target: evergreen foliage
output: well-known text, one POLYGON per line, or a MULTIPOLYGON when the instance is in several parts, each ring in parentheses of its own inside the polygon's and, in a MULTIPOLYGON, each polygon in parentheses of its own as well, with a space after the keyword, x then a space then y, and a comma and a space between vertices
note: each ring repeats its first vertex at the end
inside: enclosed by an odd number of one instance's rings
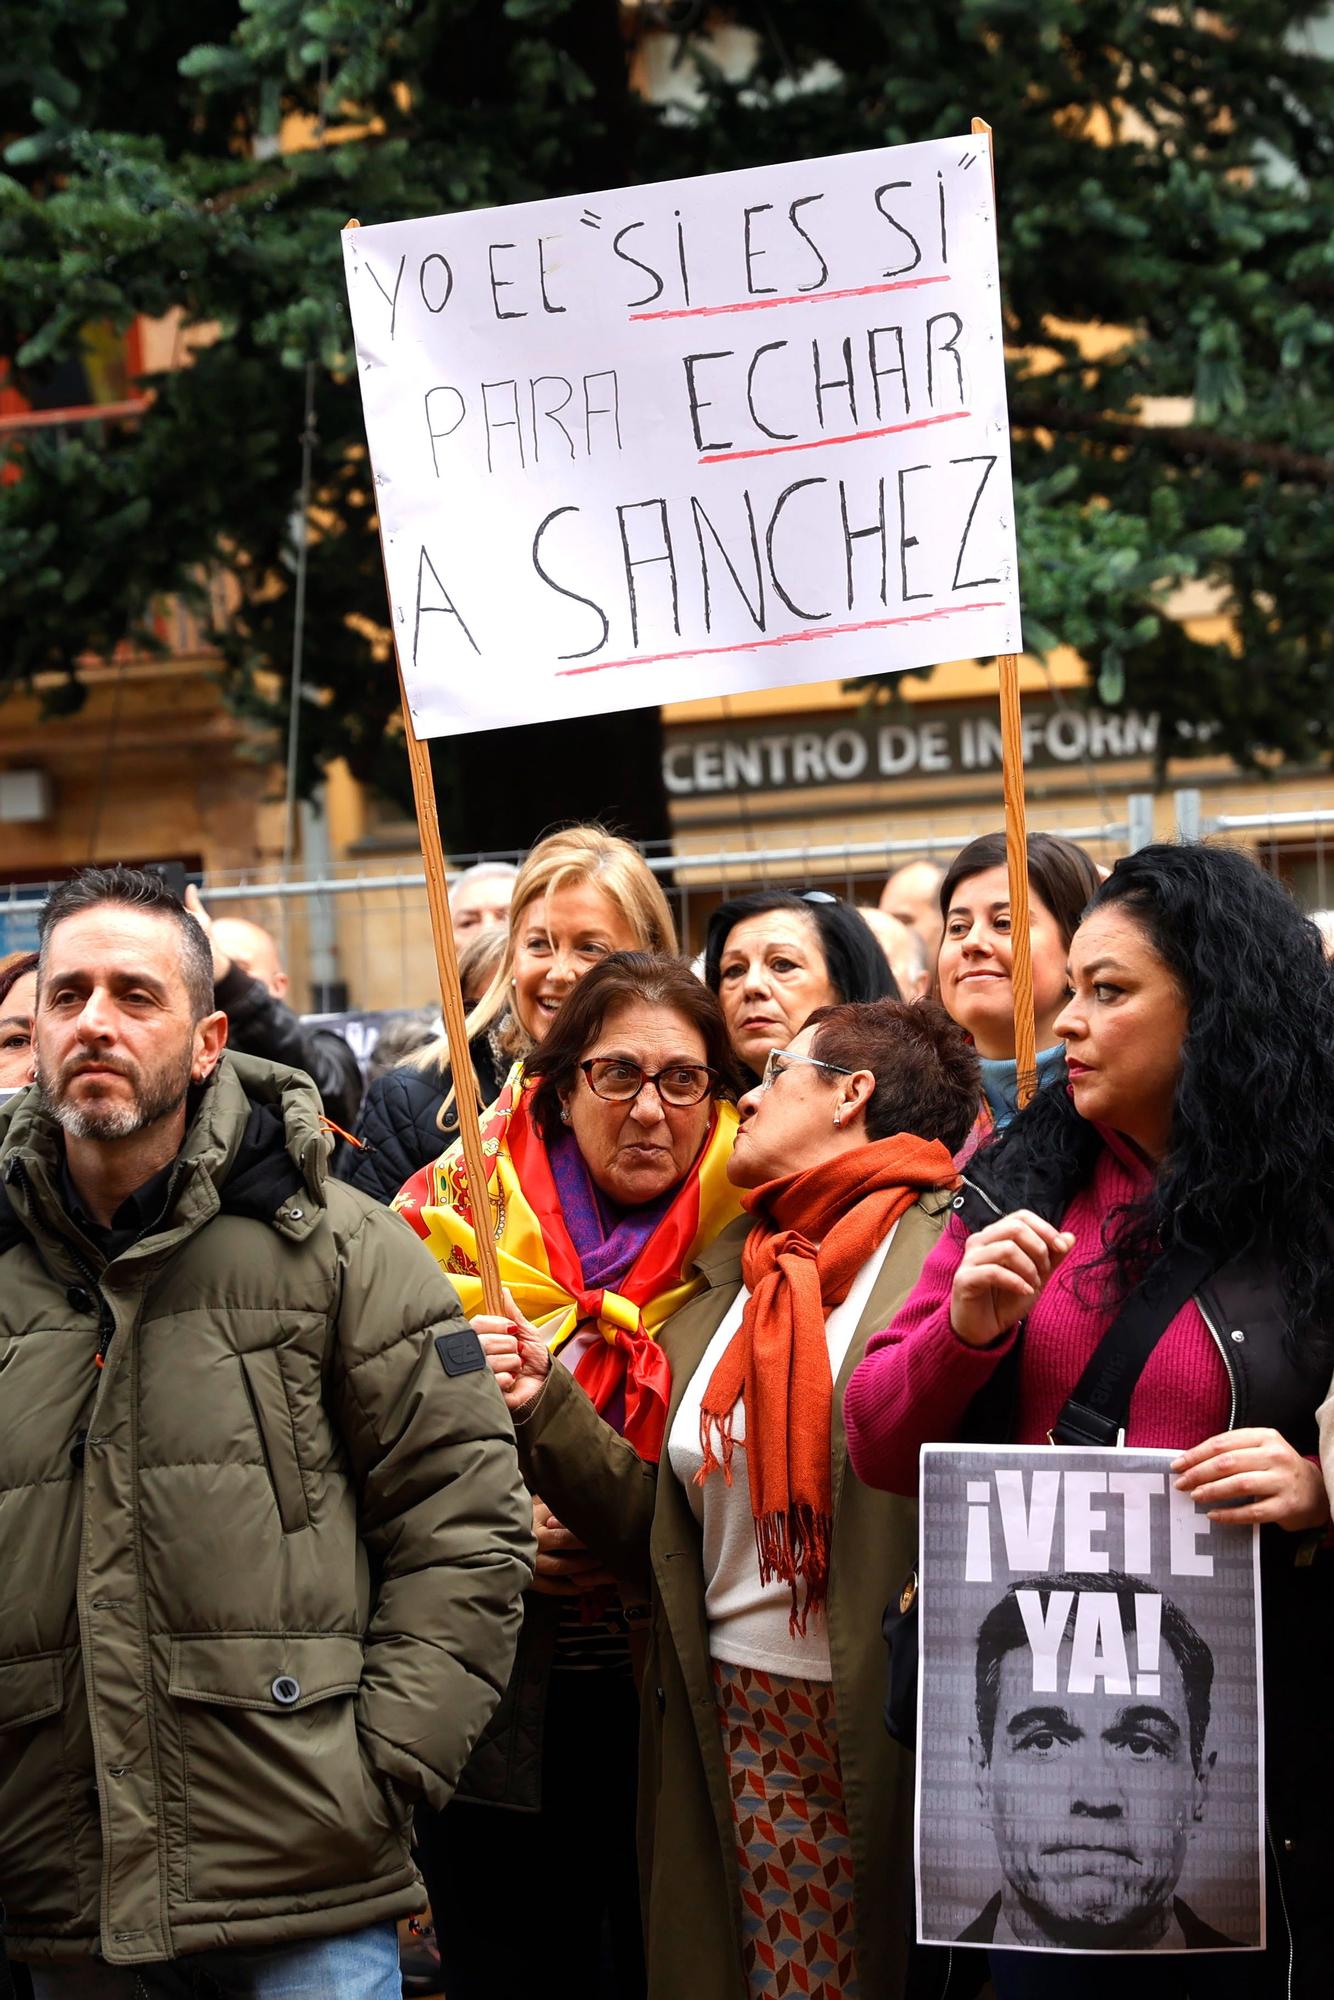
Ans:
MULTIPOLYGON (((20 682, 56 671, 52 707, 78 705, 80 661, 141 630, 149 598, 230 571, 240 599, 217 635, 236 702, 281 723, 291 643, 293 532, 308 365, 314 365, 316 430, 306 660, 315 698, 303 719, 303 785, 340 752, 359 776, 404 796, 404 758, 391 733, 397 706, 337 237, 349 215, 373 221, 949 134, 980 112, 995 128, 1027 643, 1036 651, 1069 642, 1094 664, 1102 697, 1199 725, 1242 761, 1267 748, 1295 757, 1334 749, 1334 72, 1304 0, 1226 0, 1206 11, 1105 0, 950 0, 914 10, 881 0, 738 0, 726 11, 677 0, 257 0, 7 0, 0 90, 0 345, 21 385, 38 385, 76 350, 85 325, 174 311, 213 334, 191 367, 159 377, 142 421, 28 435, 16 448, 22 476, 0 485, 0 674, 20 682), (654 22, 678 27, 672 72, 693 106, 650 107, 629 90, 629 53, 654 22), (1235 626, 1241 658, 1162 615, 1165 595, 1188 578, 1208 578, 1235 626), (746 77, 723 73, 706 33, 723 19, 750 60, 746 77), (1139 423, 1144 398, 1176 398, 1170 422, 1139 423), (273 150, 291 118, 308 121, 302 150, 273 150)), ((653 716, 641 715, 439 750, 447 835, 460 847, 524 842, 552 817, 602 808, 644 836, 665 831, 653 716)))

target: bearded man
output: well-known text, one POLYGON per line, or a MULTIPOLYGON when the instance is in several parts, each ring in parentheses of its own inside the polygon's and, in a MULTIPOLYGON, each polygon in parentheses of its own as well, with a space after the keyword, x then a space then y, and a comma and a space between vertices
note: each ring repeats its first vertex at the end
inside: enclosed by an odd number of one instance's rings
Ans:
POLYGON ((11 1957, 28 1963, 38 2000, 219 1993, 261 2000, 389 2000, 400 1993, 395 1920, 423 1902, 407 1843, 414 1800, 443 1805, 510 1672, 533 1545, 509 1420, 475 1337, 434 1261, 396 1216, 324 1175, 327 1150, 315 1088, 300 1072, 228 1053, 206 934, 157 877, 115 867, 87 870, 54 892, 42 915, 35 1037, 37 1083, 0 1111, 0 1926, 11 1957))

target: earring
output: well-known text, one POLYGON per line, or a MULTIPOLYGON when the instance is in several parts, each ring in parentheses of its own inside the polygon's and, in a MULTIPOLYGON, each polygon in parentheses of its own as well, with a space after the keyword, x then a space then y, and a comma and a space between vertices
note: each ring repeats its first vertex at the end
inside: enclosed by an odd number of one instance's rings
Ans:
POLYGON ((834 1127, 837 1129, 841 1127, 842 1117, 841 1107, 835 1110, 833 1119, 834 1127))
POLYGON ((561 1118, 563 1123, 568 1126, 570 1123, 570 1113, 568 1107, 562 1105, 561 1110, 561 1118))

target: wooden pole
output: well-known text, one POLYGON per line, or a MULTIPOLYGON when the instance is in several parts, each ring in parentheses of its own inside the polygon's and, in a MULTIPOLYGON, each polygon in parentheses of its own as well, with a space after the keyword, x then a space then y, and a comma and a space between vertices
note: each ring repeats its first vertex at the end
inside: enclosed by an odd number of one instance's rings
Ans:
MULTIPOLYGON (((1029 1102, 1037 1085, 1036 1030, 1033 984, 1021 707, 1017 656, 1005 653, 998 657, 1004 807, 1012 946, 1012 982, 1018 1101, 1020 1108, 1029 1102)), ((993 139, 991 128, 983 119, 973 117, 970 131, 993 139)), ((995 189, 994 144, 992 150, 993 196, 995 189)))
POLYGON ((478 1268, 486 1313, 504 1315, 497 1255, 491 1228, 476 1079, 470 1059, 465 1010, 448 899, 446 868, 427 744, 414 733, 400 661, 398 673, 416 816, 424 865, 443 1016, 448 1043, 452 1078, 471 1201, 478 1268))
POLYGON ((1031 948, 1031 930, 1020 696, 1017 656, 1006 654, 998 659, 1006 842, 1011 922, 1012 975, 1018 1103, 1021 1108, 1029 1102, 1037 1086, 1036 1029, 1031 948))
MULTIPOLYGON (((443 1017, 448 1044, 452 1078, 471 1203, 484 1311, 493 1315, 504 1316, 498 1260, 490 1225, 486 1162, 483 1154, 477 1085, 469 1054, 465 1009, 448 899, 446 863, 442 845, 428 743, 416 737, 394 630, 395 655, 417 824, 424 866, 443 1017)), ((354 218, 345 227, 360 226, 354 218)))

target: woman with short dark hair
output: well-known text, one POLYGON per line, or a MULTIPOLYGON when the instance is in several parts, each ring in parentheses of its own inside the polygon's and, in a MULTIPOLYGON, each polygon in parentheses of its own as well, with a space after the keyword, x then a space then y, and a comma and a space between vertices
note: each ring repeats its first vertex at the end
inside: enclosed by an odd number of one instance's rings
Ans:
MULTIPOLYGON (((1005 1126, 1017 1107, 1013 985, 1011 977, 1011 919, 1006 836, 998 831, 971 840, 952 861, 938 892, 944 929, 936 967, 936 987, 943 1005, 970 1037, 981 1060, 982 1094, 977 1124, 964 1151, 965 1158, 995 1126, 1005 1126)), ((1062 1073, 1062 1049, 1054 1025, 1066 997, 1066 956, 1073 934, 1099 883, 1098 871, 1088 856, 1072 842, 1053 834, 1035 833, 1028 836, 1028 873, 1038 1081, 1052 1080, 1062 1073)))
POLYGON ((760 1075, 770 1048, 784 1046, 817 1008, 901 997, 877 938, 856 909, 824 890, 796 892, 766 887, 724 901, 708 921, 703 977, 722 1005, 735 1058, 751 1078, 760 1075))
MULTIPOLYGON (((657 1337, 671 1314, 705 1286, 696 1262, 737 1214, 740 1200, 725 1171, 737 1124, 733 1065, 718 1003, 681 960, 618 951, 588 970, 565 999, 521 1073, 513 1073, 482 1127, 489 1172, 485 1226, 494 1234, 508 1308, 575 1393, 644 1464, 656 1465, 665 1433, 671 1370, 657 1337)), ((514 2000, 538 1990, 597 1991, 595 1967, 609 1953, 618 2000, 643 1992, 641 1925, 633 1854, 638 1707, 627 1623, 647 1594, 641 1578, 589 1551, 533 1479, 539 1555, 511 1684, 448 1809, 417 1820, 449 2000, 514 2000)), ((482 1306, 474 1229, 478 1208, 458 1146, 410 1180, 396 1204, 442 1264, 471 1316, 482 1306)))
POLYGON ((744 1098, 729 1174, 748 1213, 696 1260, 703 1287, 660 1332, 672 1382, 665 1451, 648 1464, 598 1414, 528 1326, 486 1318, 475 1323, 514 1416, 524 1472, 610 1570, 643 1578, 652 1620, 643 1709, 641 1851, 652 1994, 718 2000, 788 1991, 826 2000, 891 2000, 904 1989, 911 1854, 912 1760, 881 1729, 883 1654, 878 1633, 886 1581, 907 1571, 915 1541, 913 1508, 868 1492, 847 1476, 839 1392, 869 1337, 908 1292, 949 1211, 954 1152, 975 1114, 977 1064, 961 1033, 934 1002, 883 1002, 821 1009, 765 1062, 763 1079, 744 1098))
MULTIPOLYGON (((1053 1029, 1065 1041, 1069 1078, 1046 1087, 967 1166, 964 1206, 927 1261, 920 1283, 853 1373, 844 1406, 852 1463, 860 1478, 891 1492, 916 1492, 920 1445, 961 1436, 1032 1445, 1045 1441, 1129 1292, 1140 1283, 1164 1304, 1165 1325, 1105 1427, 1131 1446, 1172 1448, 1176 1484, 1221 1523, 1262 1526, 1267 1809, 1270 1835, 1270 1946, 1262 1958, 1211 1960, 1207 1983, 1190 1981, 1191 1957, 1156 1960, 1150 1979, 1128 1957, 1081 1958, 1075 1986, 1095 1999, 1136 1989, 1158 1994, 1321 1995, 1328 1991, 1332 1935, 1327 1887, 1334 1861, 1328 1814, 1334 1767, 1327 1680, 1334 1649, 1334 1557, 1320 1538, 1330 1513, 1315 1457, 1316 1409, 1329 1373, 1334 1304, 1329 1205, 1334 1178, 1334 989, 1318 934, 1279 885, 1241 854, 1224 848, 1152 846, 1120 860, 1095 895, 1070 947, 1071 991, 1053 1029)), ((1069 1993, 1073 1974, 1059 1955, 993 1950, 992 1977, 1000 2000, 1069 1993)))

